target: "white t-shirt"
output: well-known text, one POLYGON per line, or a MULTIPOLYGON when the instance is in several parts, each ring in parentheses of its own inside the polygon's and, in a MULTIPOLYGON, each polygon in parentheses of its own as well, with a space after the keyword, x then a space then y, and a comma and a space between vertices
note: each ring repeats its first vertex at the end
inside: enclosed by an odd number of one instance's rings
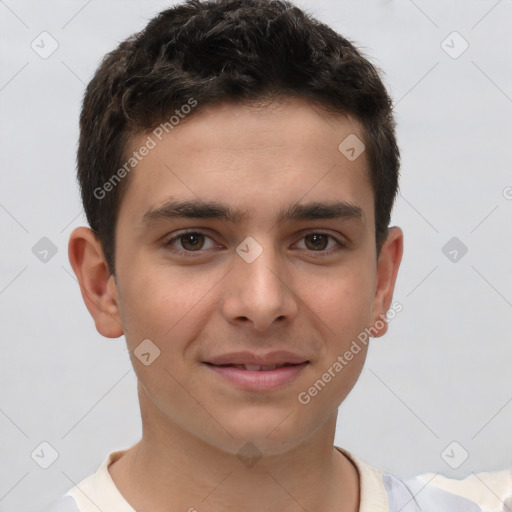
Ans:
MULTIPOLYGON (((342 448, 336 447, 354 463, 359 473, 360 485, 360 505, 359 512, 512 512, 512 470, 477 473, 461 480, 447 478, 435 473, 427 473, 402 480, 371 466, 342 448)), ((52 503, 44 512, 129 512, 136 512, 134 508, 126 501, 115 485, 107 467, 126 452, 118 451, 109 454, 96 473, 84 479, 58 500, 52 503)))

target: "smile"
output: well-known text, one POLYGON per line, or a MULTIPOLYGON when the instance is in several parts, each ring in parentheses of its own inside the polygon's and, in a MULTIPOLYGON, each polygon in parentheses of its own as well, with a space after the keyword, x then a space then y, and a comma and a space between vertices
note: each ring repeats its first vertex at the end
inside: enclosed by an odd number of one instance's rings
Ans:
POLYGON ((309 360, 304 362, 295 364, 288 363, 268 365, 246 364, 227 364, 217 365, 210 363, 204 363, 204 366, 210 370, 217 376, 230 383, 242 389, 250 391, 268 391, 277 389, 294 381, 309 364, 309 360))

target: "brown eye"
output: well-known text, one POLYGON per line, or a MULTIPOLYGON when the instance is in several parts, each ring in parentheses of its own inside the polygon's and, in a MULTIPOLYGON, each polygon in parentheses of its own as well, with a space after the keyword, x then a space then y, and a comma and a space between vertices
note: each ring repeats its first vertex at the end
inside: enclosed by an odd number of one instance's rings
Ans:
POLYGON ((199 250, 203 247, 204 243, 204 235, 200 233, 187 233, 180 236, 181 246, 186 250, 191 251, 195 251, 199 250))
POLYGON ((312 253, 318 253, 314 256, 329 256, 345 248, 346 246, 340 239, 326 232, 311 232, 303 235, 297 247, 306 251, 312 255, 312 253))
POLYGON ((199 256, 204 255, 216 247, 216 245, 213 239, 204 232, 191 230, 189 231, 180 233, 163 243, 164 248, 179 256, 192 256, 195 252, 194 256, 199 256))
POLYGON ((305 238, 307 248, 311 250, 325 250, 328 244, 329 236, 324 234, 313 234, 305 235, 304 240, 305 238))

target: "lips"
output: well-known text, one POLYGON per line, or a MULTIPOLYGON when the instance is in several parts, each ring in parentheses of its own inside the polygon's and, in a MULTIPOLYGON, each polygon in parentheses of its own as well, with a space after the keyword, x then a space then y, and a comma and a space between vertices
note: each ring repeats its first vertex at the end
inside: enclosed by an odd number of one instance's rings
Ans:
POLYGON ((223 366, 231 366, 236 368, 245 370, 250 371, 267 371, 274 370, 278 368, 281 368, 285 366, 290 366, 290 364, 286 363, 285 364, 271 365, 258 365, 248 364, 226 365, 220 365, 223 366))
POLYGON ((210 358, 202 363, 223 380, 247 391, 268 392, 291 384, 310 363, 308 359, 300 355, 284 351, 279 351, 265 354, 258 354, 247 352, 230 353, 210 358))
POLYGON ((216 366, 233 366, 250 371, 266 371, 273 370, 280 367, 294 365, 298 365, 309 361, 306 357, 286 351, 275 351, 267 354, 258 354, 250 352, 239 352, 227 353, 222 355, 209 358, 203 362, 216 366))
POLYGON ((224 381, 244 390, 255 392, 269 392, 291 384, 294 380, 298 378, 309 364, 307 361, 300 364, 284 364, 279 367, 276 365, 268 365, 276 368, 273 369, 263 370, 265 366, 257 365, 222 365, 204 364, 205 368, 224 381))
MULTIPOLYGON (((215 365, 212 366, 225 367, 231 367, 236 368, 241 370, 252 371, 270 371, 285 367, 286 366, 295 366, 290 363, 286 363, 282 364, 266 365, 244 364, 235 364, 215 365)), ((205 364, 211 364, 210 362, 205 364)))

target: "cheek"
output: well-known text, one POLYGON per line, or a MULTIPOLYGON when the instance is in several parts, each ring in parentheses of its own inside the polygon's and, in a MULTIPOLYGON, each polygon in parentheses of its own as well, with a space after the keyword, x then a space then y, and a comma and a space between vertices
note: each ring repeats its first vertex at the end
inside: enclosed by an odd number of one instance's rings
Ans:
POLYGON ((126 337, 132 350, 144 339, 149 338, 163 351, 171 345, 174 351, 196 335, 208 317, 204 310, 208 302, 204 296, 214 285, 214 280, 205 275, 196 275, 174 268, 146 264, 135 266, 125 278, 123 292, 120 298, 120 310, 126 337))
POLYGON ((312 287, 310 278, 304 278, 300 286, 302 290, 308 290, 301 295, 306 305, 324 325, 323 329, 329 334, 328 338, 340 341, 340 337, 346 342, 348 337, 356 336, 359 332, 370 324, 373 305, 373 275, 366 269, 347 267, 334 273, 315 279, 312 287))

